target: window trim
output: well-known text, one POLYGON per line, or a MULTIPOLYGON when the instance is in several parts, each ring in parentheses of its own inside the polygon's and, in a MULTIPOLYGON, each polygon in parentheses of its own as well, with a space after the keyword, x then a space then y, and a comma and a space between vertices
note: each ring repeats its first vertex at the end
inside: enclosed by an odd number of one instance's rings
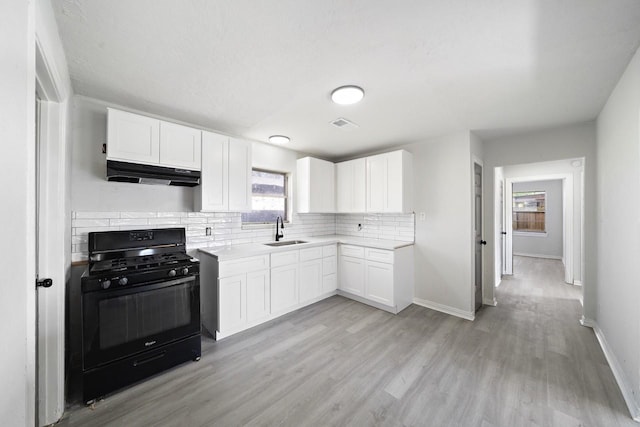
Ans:
MULTIPOLYGON (((529 212, 534 213, 544 213, 544 230, 525 230, 517 229, 512 226, 512 232, 514 236, 546 237, 548 233, 546 225, 547 225, 547 190, 531 190, 529 191, 512 191, 512 195, 511 206, 512 216, 518 213, 525 213, 529 212), (514 206, 515 202, 516 194, 526 194, 529 193, 540 193, 544 194, 544 211, 535 211, 517 210, 517 206, 514 206)), ((513 217, 511 220, 513 225, 513 217)))
MULTIPOLYGON (((285 171, 273 170, 256 167, 252 167, 251 171, 261 172, 274 174, 283 175, 284 179, 284 187, 285 195, 281 197, 277 196, 268 196, 266 197, 283 198, 285 203, 284 210, 285 214, 284 223, 291 224, 290 218, 292 214, 290 207, 291 188, 290 187, 290 173, 285 171)), ((273 226, 273 222, 247 222, 241 221, 242 229, 253 229, 268 228, 273 226)), ((254 194, 252 190, 251 197, 253 199, 254 194)), ((253 188, 253 181, 252 186, 253 188)))

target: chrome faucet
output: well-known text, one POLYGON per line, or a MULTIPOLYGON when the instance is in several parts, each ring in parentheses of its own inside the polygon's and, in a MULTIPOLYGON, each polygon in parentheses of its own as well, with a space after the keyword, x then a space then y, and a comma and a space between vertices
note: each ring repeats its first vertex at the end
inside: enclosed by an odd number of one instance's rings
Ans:
POLYGON ((283 231, 284 227, 284 225, 282 217, 278 216, 276 219, 276 229, 275 240, 278 241, 282 238, 284 237, 283 231), (279 225, 280 227, 280 232, 279 229, 279 225))

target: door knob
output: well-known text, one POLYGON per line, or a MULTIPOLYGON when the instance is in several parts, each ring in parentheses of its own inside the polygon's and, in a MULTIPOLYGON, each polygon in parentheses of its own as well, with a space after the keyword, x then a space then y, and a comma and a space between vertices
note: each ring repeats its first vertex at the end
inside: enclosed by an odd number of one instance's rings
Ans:
POLYGON ((487 241, 483 240, 482 240, 479 242, 483 245, 486 245, 487 243, 487 241))

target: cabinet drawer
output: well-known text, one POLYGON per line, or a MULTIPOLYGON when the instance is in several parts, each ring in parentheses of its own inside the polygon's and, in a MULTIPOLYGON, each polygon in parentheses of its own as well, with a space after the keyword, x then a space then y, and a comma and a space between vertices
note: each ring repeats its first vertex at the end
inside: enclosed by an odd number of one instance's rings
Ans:
POLYGON ((227 277, 235 275, 269 268, 269 255, 264 255, 260 256, 250 257, 219 262, 219 278, 227 277))
POLYGON ((323 275, 335 274, 337 270, 337 260, 336 256, 332 256, 334 257, 328 257, 323 259, 323 275))
POLYGON ((347 245, 341 245, 341 255, 345 256, 361 258, 364 258, 364 249, 363 247, 347 245))
POLYGON ((290 251, 278 253, 271 254, 271 268, 275 267, 287 265, 294 264, 298 263, 299 257, 299 251, 295 250, 296 251, 290 251))
POLYGON ((322 258, 323 254, 322 247, 313 247, 315 248, 300 249, 299 253, 299 257, 300 261, 304 261, 322 258))
POLYGON ((334 245, 330 245, 322 247, 322 256, 325 257, 336 256, 337 254, 337 245, 333 244, 334 245))
POLYGON ((369 248, 365 248, 365 259, 369 260, 392 264, 394 259, 394 255, 393 251, 378 249, 369 248))

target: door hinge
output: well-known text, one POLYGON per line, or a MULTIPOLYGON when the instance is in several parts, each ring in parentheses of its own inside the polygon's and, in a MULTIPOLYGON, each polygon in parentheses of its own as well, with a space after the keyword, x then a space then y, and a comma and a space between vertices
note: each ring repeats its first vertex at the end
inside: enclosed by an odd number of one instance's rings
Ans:
POLYGON ((40 279, 42 280, 37 279, 36 282, 36 287, 42 287, 47 288, 51 287, 53 283, 52 279, 48 278, 44 279, 40 279))

